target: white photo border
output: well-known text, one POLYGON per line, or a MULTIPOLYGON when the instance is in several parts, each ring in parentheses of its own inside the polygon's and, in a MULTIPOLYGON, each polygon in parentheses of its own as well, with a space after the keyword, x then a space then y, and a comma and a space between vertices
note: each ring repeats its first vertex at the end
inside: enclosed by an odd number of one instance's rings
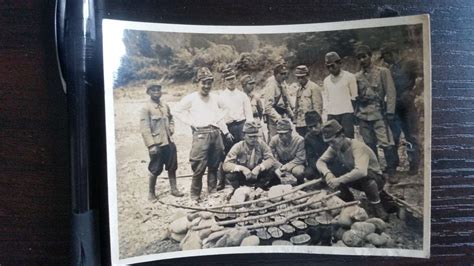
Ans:
POLYGON ((431 110, 432 106, 431 87, 431 56, 430 23, 429 14, 422 15, 337 22, 309 24, 253 26, 215 26, 149 23, 104 19, 102 23, 104 60, 104 82, 107 156, 109 219, 111 259, 114 265, 138 263, 156 260, 197 256, 228 254, 263 253, 303 253, 333 255, 386 256, 429 258, 430 252, 431 194, 431 127, 432 121, 431 110), (421 24, 423 32, 424 114, 424 166, 423 246, 422 250, 389 249, 309 246, 273 246, 233 247, 171 252, 120 259, 119 254, 117 195, 116 172, 115 131, 113 89, 113 77, 116 66, 111 63, 118 56, 109 48, 117 44, 117 33, 126 29, 133 30, 186 33, 227 34, 265 34, 288 33, 318 32, 407 25, 414 25, 421 24))

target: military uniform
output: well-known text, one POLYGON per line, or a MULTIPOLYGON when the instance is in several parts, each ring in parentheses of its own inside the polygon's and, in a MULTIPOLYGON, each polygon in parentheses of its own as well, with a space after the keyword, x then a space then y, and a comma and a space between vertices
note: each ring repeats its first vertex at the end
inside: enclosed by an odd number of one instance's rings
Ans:
MULTIPOLYGON (((207 167, 208 171, 207 182, 207 188, 209 193, 215 192, 217 182, 217 170, 224 157, 224 145, 221 133, 228 134, 229 132, 224 121, 226 114, 225 110, 221 104, 219 97, 213 93, 209 93, 207 97, 203 97, 199 92, 193 92, 182 99, 176 106, 174 110, 175 116, 186 124, 190 125, 193 130, 193 137, 190 155, 191 166, 193 173, 191 188, 191 198, 195 200, 199 199, 202 188, 202 177, 207 167)), ((213 79, 212 74, 207 68, 200 68, 197 73, 198 81, 213 79)))
MULTIPOLYGON (((277 168, 284 166, 288 172, 294 175, 298 181, 298 183, 302 183, 304 181, 304 177, 306 160, 306 154, 304 142, 304 138, 299 135, 292 132, 290 141, 287 143, 285 143, 281 140, 281 136, 278 134, 273 137, 270 142, 270 147, 274 156, 277 161, 277 168)), ((283 119, 278 122, 277 129, 277 133, 291 132, 291 125, 288 119, 283 119)))
POLYGON ((276 124, 281 118, 286 117, 292 118, 293 114, 291 103, 290 103, 287 91, 287 87, 285 82, 278 83, 274 76, 267 79, 266 84, 263 90, 265 103, 264 104, 264 114, 266 115, 269 134, 269 139, 273 136, 277 134, 276 129, 276 124))
MULTIPOLYGON (((313 179, 320 176, 320 174, 316 167, 316 162, 326 150, 328 146, 326 142, 324 142, 321 132, 308 131, 304 138, 304 143, 306 154, 306 164, 304 177, 308 179, 313 179)), ((321 118, 316 111, 306 113, 305 118, 307 126, 314 126, 321 123, 321 118)))
MULTIPOLYGON (((324 177, 326 182, 330 182, 329 179, 336 178, 341 184, 337 187, 341 192, 340 197, 346 201, 353 201, 354 197, 349 188, 353 188, 362 191, 366 194, 369 203, 376 207, 381 218, 387 219, 386 214, 381 204, 380 192, 382 192, 385 182, 377 157, 373 151, 364 143, 358 140, 343 137, 344 144, 337 149, 330 146, 319 159, 316 164, 317 168, 324 177)), ((329 120, 323 127, 323 136, 325 141, 329 142, 337 137, 342 128, 338 122, 334 120, 329 120)))
MULTIPOLYGON (((239 142, 232 147, 225 159, 223 164, 223 168, 226 178, 235 190, 240 186, 254 186, 266 189, 272 185, 279 183, 279 179, 274 172, 276 161, 272 154, 270 149, 266 143, 260 139, 258 139, 254 147, 249 146, 245 140, 239 142), (253 171, 256 167, 260 167, 261 170, 256 179, 248 179, 241 171, 241 166, 253 171)), ((244 128, 245 134, 252 134, 258 137, 259 133, 257 126, 253 126, 257 123, 255 121, 250 123, 246 123, 246 128, 244 128)))
POLYGON ((386 119, 385 114, 394 114, 395 110, 396 97, 396 93, 393 81, 390 72, 387 68, 371 65, 367 71, 362 70, 356 73, 358 89, 358 96, 356 102, 356 107, 355 114, 359 121, 360 133, 365 143, 377 154, 377 144, 381 146, 384 152, 387 163, 387 169, 395 170, 396 166, 396 151, 394 147, 393 136, 386 119))
MULTIPOLYGON (((396 148, 399 146, 400 138, 402 130, 407 143, 407 153, 411 171, 415 171, 418 169, 419 159, 419 145, 417 136, 418 132, 417 128, 418 120, 414 100, 416 98, 415 83, 419 69, 419 65, 413 60, 403 59, 389 66, 394 81, 397 95, 395 118, 389 123, 392 131, 396 148)), ((399 160, 397 156, 397 165, 399 160)))
POLYGON ((304 119, 305 113, 312 110, 317 111, 321 116, 323 107, 322 103, 322 99, 321 88, 315 83, 310 80, 304 86, 300 86, 297 91, 296 96, 296 101, 294 115, 294 121, 296 130, 300 135, 304 137, 306 132, 306 124, 304 119))
MULTIPOLYGON (((164 166, 168 172, 171 190, 171 194, 175 196, 184 196, 181 192, 178 191, 176 183, 177 155, 176 145, 172 142, 172 135, 174 131, 174 121, 168 105, 160 101, 157 102, 150 99, 150 100, 141 111, 140 120, 140 130, 145 144, 149 151, 150 163, 149 161, 148 169, 150 173, 149 180, 149 197, 151 200, 156 198, 155 192, 156 180, 158 176, 162 173, 164 166)), ((154 85, 147 88, 147 93, 153 88, 159 88, 160 91, 162 86, 154 85)))

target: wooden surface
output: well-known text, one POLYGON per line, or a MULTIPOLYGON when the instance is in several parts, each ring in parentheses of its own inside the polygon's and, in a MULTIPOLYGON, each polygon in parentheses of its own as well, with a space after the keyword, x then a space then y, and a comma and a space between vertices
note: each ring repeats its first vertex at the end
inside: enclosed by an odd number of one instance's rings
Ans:
MULTIPOLYGON (((468 265, 474 263, 474 78, 474 1, 376 1, 334 1, 260 1, 253 5, 248 1, 201 1, 192 5, 190 1, 171 2, 159 1, 117 1, 105 6, 105 16, 112 18, 177 23, 212 24, 276 24, 322 22, 377 17, 377 7, 388 3, 402 15, 431 13, 433 78, 432 195, 432 217, 431 260, 421 259, 336 256, 269 254, 215 256, 165 261, 165 263, 190 263, 197 264, 232 263, 236 264, 251 263, 309 264, 314 263, 362 264, 383 262, 389 264, 453 264, 468 265), (152 9, 146 5, 156 5, 152 9)), ((0 128, 0 265, 22 264, 63 265, 69 263, 70 191, 68 157, 67 104, 58 79, 54 49, 53 32, 54 1, 50 0, 0 1, 0 128)), ((101 91, 94 91, 94 123, 102 121, 101 91)), ((97 151, 103 151, 103 127, 95 124, 93 143, 97 151)), ((103 176, 103 154, 99 154, 94 162, 95 176, 103 176)))

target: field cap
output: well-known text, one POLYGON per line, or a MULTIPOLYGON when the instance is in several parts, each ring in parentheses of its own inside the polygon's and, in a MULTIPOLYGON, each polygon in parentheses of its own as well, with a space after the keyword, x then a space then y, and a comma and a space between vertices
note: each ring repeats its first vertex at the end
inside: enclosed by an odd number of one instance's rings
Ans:
POLYGON ((329 120, 323 124, 322 130, 323 138, 324 141, 327 142, 331 141, 338 133, 342 131, 343 128, 342 127, 336 120, 329 120))
POLYGON ((244 75, 240 80, 241 84, 243 85, 251 83, 254 84, 255 82, 255 80, 251 77, 253 76, 246 74, 248 75, 244 75))
POLYGON ((286 119, 282 119, 277 122, 277 133, 286 133, 291 131, 292 129, 290 120, 286 119))
POLYGON ((259 134, 259 130, 261 127, 260 123, 256 121, 250 121, 252 122, 247 122, 244 124, 243 131, 246 134, 250 136, 258 136, 259 134))
POLYGON ((362 54, 371 54, 371 49, 366 45, 360 45, 355 48, 355 54, 356 56, 362 54))
POLYGON ((200 81, 209 80, 214 80, 214 78, 211 71, 206 67, 203 67, 199 68, 196 74, 196 81, 200 81))
POLYGON ((307 76, 309 74, 309 70, 307 66, 305 65, 299 65, 301 66, 297 66, 295 70, 295 76, 307 76))

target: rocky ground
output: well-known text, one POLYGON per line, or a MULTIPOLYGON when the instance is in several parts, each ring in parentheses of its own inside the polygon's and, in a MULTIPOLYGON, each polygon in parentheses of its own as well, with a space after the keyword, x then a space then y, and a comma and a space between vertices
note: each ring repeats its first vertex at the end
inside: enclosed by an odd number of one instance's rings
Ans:
MULTIPOLYGON (((141 107, 147 100, 144 90, 139 88, 124 90, 116 90, 114 99, 116 144, 118 212, 118 218, 120 257, 125 258, 149 254, 180 250, 177 242, 166 238, 167 226, 181 210, 156 202, 149 202, 147 198, 148 184, 147 175, 148 154, 143 142, 139 130, 139 115, 141 107)), ((192 173, 188 161, 189 152, 191 145, 191 133, 188 127, 176 120, 176 132, 174 137, 178 150, 178 176, 186 176, 178 179, 178 186, 186 195, 180 199, 170 195, 168 182, 165 171, 158 180, 156 188, 158 198, 164 202, 172 202, 176 204, 191 205, 189 191, 191 179, 188 175, 192 173)), ((386 186, 387 191, 403 198, 408 202, 421 210, 423 206, 423 179, 421 174, 411 177, 401 171, 399 184, 395 186, 386 186)), ((392 214, 390 218, 390 227, 387 232, 395 240, 399 248, 408 249, 422 249, 422 234, 392 214)), ((208 197, 204 184, 202 206, 212 206, 223 202, 227 194, 231 191, 229 187, 208 197)), ((163 99, 172 107, 187 91, 181 87, 176 87, 169 93, 163 95, 163 99)), ((407 168, 406 163, 399 169, 403 171, 407 168)), ((401 149, 402 159, 405 158, 401 149)))

